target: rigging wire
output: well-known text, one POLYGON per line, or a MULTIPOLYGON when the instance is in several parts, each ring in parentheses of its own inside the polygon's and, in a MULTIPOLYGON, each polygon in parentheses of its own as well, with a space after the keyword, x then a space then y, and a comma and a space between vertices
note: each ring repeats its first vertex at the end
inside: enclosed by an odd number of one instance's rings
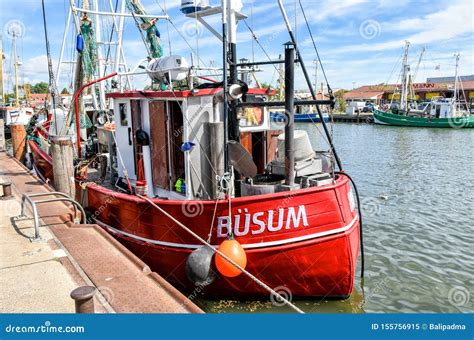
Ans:
MULTIPOLYGON (((252 0, 251 5, 251 26, 254 27, 254 12, 253 14, 254 7, 254 3, 252 0)), ((254 39, 251 39, 252 45, 251 43, 252 57, 252 62, 255 62, 255 54, 254 43, 254 39)), ((252 37, 252 34, 251 35, 252 37)))
MULTIPOLYGON (((109 59, 110 54, 111 50, 111 44, 113 37, 114 32, 116 29, 116 24, 115 17, 111 20, 113 20, 112 28, 111 28, 109 37, 108 42, 108 47, 107 49, 105 61, 106 61, 104 68, 104 75, 107 74, 107 66, 108 66, 107 62, 109 59)), ((116 0, 114 7, 114 11, 116 14, 118 7, 118 0, 116 0)))
POLYGON ((131 10, 131 14, 135 22, 137 28, 139 32, 146 49, 149 57, 151 58, 151 52, 149 47, 146 41, 146 39, 141 28, 136 16, 135 17, 135 13, 132 11, 131 10))
MULTIPOLYGON (((254 31, 249 25, 245 19, 241 20, 243 21, 247 28, 251 33, 253 38, 257 44, 265 55, 268 60, 268 61, 272 61, 272 59, 268 53, 265 48, 260 42, 260 41, 254 31)), ((319 127, 313 119, 312 122, 316 128, 321 137, 330 145, 329 141, 323 132, 321 131, 319 127)), ((278 68, 274 63, 273 65, 272 65, 279 76, 279 78, 284 78, 284 72, 278 68)), ((281 87, 284 84, 280 84, 281 87)))
POLYGON ((361 256, 361 276, 362 280, 364 278, 365 268, 365 256, 364 252, 363 233, 363 224, 362 213, 361 202, 359 194, 357 187, 353 178, 346 173, 344 172, 336 172, 336 174, 344 176, 349 179, 349 180, 352 184, 353 185, 356 198, 356 202, 359 215, 359 222, 360 228, 359 226, 361 256))
POLYGON ((389 75, 386 82, 385 83, 385 84, 389 84, 389 82, 402 58, 402 56, 401 54, 395 63, 392 69, 392 70, 389 75))
MULTIPOLYGON (((169 26, 169 22, 170 21, 166 20, 166 26, 168 42, 169 54, 171 57, 172 53, 172 48, 170 34, 169 26)), ((164 8, 163 12, 166 16, 167 9, 166 0, 164 0, 164 8)))
MULTIPOLYGON (((312 84, 306 69, 302 55, 296 43, 296 39, 290 23, 285 10, 282 0, 278 0, 278 4, 280 8, 281 13, 292 42, 295 46, 296 54, 303 72, 303 74, 310 92, 314 100, 318 99, 316 93, 312 87, 312 84)), ((329 145, 331 153, 335 160, 339 169, 342 170, 342 163, 339 158, 329 131, 320 108, 319 105, 315 105, 317 113, 320 118, 324 133, 323 137, 329 145)), ((328 83, 327 85, 329 96, 333 101, 334 97, 332 91, 328 83)), ((309 116, 312 123, 316 125, 316 123, 313 118, 314 117, 309 116)), ((307 24, 309 28, 309 25, 306 19, 307 24)), ((322 69, 324 67, 321 65, 322 69)))
MULTIPOLYGON (((182 38, 188 47, 191 51, 193 53, 198 56, 199 62, 207 68, 208 67, 206 63, 202 60, 191 45, 186 38, 177 27, 171 18, 158 1, 159 0, 155 0, 156 3, 160 8, 168 17, 168 21, 181 38, 182 38)), ((213 70, 210 71, 217 75, 219 71, 213 70)))
POLYGON ((304 314, 304 312, 294 304, 262 281, 245 269, 238 264, 231 258, 212 245, 178 220, 161 207, 154 202, 149 198, 136 193, 136 196, 142 199, 147 202, 163 214, 170 219, 177 225, 195 238, 214 252, 223 258, 247 276, 254 282, 264 289, 271 293, 272 297, 273 296, 279 299, 278 300, 283 302, 294 310, 299 313, 304 314))
POLYGON ((42 8, 43 20, 45 39, 46 49, 48 62, 49 84, 49 90, 51 94, 52 104, 52 109, 55 123, 55 127, 56 135, 58 132, 57 118, 56 111, 56 97, 57 93, 56 82, 54 78, 54 74, 53 72, 51 54, 48 34, 47 27, 46 13, 45 4, 44 0, 42 0, 42 8))
POLYGON ((332 91, 332 90, 329 84, 327 76, 323 65, 316 45, 312 32, 303 7, 301 0, 298 0, 307 28, 314 48, 317 58, 321 67, 322 72, 325 79, 329 94, 330 93, 331 95, 332 91))

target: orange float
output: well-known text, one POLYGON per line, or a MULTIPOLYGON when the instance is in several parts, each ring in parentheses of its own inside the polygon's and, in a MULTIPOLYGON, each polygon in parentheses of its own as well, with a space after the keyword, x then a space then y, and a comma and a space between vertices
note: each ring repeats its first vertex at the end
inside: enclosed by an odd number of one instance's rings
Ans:
MULTIPOLYGON (((232 239, 228 239, 221 243, 218 250, 236 263, 241 267, 245 269, 247 263, 247 259, 245 251, 238 241, 232 239)), ((216 252, 215 263, 218 270, 223 276, 230 277, 235 277, 241 274, 241 270, 236 267, 216 252)))

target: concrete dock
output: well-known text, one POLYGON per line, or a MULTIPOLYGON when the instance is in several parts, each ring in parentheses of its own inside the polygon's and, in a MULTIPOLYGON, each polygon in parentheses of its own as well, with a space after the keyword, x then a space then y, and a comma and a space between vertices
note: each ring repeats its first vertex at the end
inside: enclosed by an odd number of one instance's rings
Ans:
POLYGON ((353 123, 362 123, 371 124, 374 122, 373 115, 372 113, 362 113, 350 115, 351 114, 339 113, 333 113, 329 115, 334 122, 353 123))
POLYGON ((52 188, 42 183, 23 166, 4 152, 0 152, 0 182, 12 182, 13 198, 0 200, 0 287, 0 313, 74 313, 75 306, 70 294, 73 289, 85 285, 97 287, 95 298, 95 313, 202 313, 202 310, 160 276, 150 270, 148 266, 97 225, 77 225, 72 220, 72 210, 65 203, 55 202, 38 205, 38 210, 41 217, 40 240, 34 240, 34 229, 31 211, 27 210, 28 217, 17 218, 21 210, 21 198, 24 193, 45 193, 53 191, 52 188))

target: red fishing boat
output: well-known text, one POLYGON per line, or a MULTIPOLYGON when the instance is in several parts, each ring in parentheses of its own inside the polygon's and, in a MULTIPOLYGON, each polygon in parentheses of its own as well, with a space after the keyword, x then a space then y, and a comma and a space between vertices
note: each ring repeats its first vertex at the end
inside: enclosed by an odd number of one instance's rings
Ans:
MULTIPOLYGON (((193 94, 189 91, 176 92, 171 97, 169 92, 131 92, 112 94, 119 115, 123 106, 130 110, 126 118, 132 125, 136 121, 134 109, 141 108, 141 119, 157 126, 143 126, 144 130, 149 132, 153 164, 150 168, 154 192, 160 194, 149 194, 153 201, 206 240, 211 232, 210 243, 217 246, 226 238, 231 224, 234 237, 242 244, 247 256, 247 270, 256 275, 272 287, 287 287, 294 295, 344 297, 352 293, 359 246, 359 220, 349 179, 343 173, 322 181, 314 180, 315 186, 295 190, 231 198, 231 213, 227 199, 197 199, 197 190, 205 188, 202 183, 196 188, 188 186, 186 194, 170 189, 182 170, 178 166, 185 159, 183 151, 173 157, 181 156, 183 160, 163 161, 162 157, 166 160, 173 143, 169 136, 167 120, 180 120, 178 111, 165 111, 165 107, 179 109, 176 101, 181 101, 181 106, 191 108, 189 101, 201 101, 218 93, 219 89, 193 94), (169 166, 173 174, 167 182, 169 166), (194 198, 186 199, 187 194, 191 194, 194 198)), ((194 284, 186 278, 185 266, 189 253, 203 245, 192 236, 146 202, 132 194, 118 191, 109 185, 95 183, 86 177, 78 177, 78 201, 82 203, 87 196, 87 206, 94 221, 114 235, 155 270, 179 288, 193 289, 194 284)), ((204 292, 218 296, 256 296, 269 293, 243 275, 233 278, 220 278, 205 288, 204 292)), ((40 148, 35 141, 30 140, 35 169, 41 177, 54 183, 51 157, 40 148)), ((125 154, 128 138, 129 125, 116 127, 115 134, 120 147, 121 157, 130 158, 128 176, 134 188, 138 183, 133 154, 125 154)), ((188 183, 210 180, 205 174, 212 172, 210 168, 203 171, 201 178, 190 174, 188 183)), ((254 155, 261 151, 262 146, 255 142, 251 150, 254 155)), ((275 136, 275 130, 253 132, 268 136, 275 136)), ((268 158, 276 142, 269 140, 268 158)), ((278 185, 254 185, 272 190, 278 185)), ((249 93, 264 94, 262 90, 250 90, 249 93)), ((195 149, 188 154, 194 156, 195 149)), ((268 139, 259 138, 262 143, 268 139)))
MULTIPOLYGON (((76 199, 88 209, 91 219, 116 237, 154 270, 178 288, 192 290, 198 285, 203 293, 218 297, 248 297, 268 296, 268 290, 258 282, 262 282, 277 291, 285 290, 296 296, 347 297, 352 293, 361 238, 360 218, 349 175, 334 169, 339 162, 330 138, 331 150, 325 152, 313 150, 306 132, 295 130, 293 122, 294 105, 304 105, 293 100, 295 45, 287 44, 285 51, 285 102, 270 102, 272 90, 248 88, 244 82, 235 80, 237 62, 231 65, 229 79, 224 66, 224 81, 208 82, 195 86, 188 76, 189 89, 174 90, 172 81, 180 81, 190 74, 186 61, 178 56, 151 59, 145 68, 151 78, 167 88, 159 91, 111 91, 105 96, 112 104, 113 124, 97 118, 86 136, 78 129, 75 136, 79 159, 76 176, 76 199), (207 255, 200 254, 201 264, 189 260, 207 244, 216 248, 229 239, 237 241, 244 250, 246 259, 245 273, 231 277, 224 274, 212 261, 214 250, 207 255), (285 105, 287 120, 283 131, 271 125, 267 105, 285 105)), ((54 183, 52 158, 45 147, 47 140, 44 128, 35 130, 29 144, 35 169, 39 176, 54 183)), ((231 5, 228 11, 235 21, 237 11, 231 5)), ((231 42, 223 51, 236 49, 231 42)), ((316 99, 305 106, 322 104, 316 99)), ((75 93, 77 101, 85 85, 75 93)))

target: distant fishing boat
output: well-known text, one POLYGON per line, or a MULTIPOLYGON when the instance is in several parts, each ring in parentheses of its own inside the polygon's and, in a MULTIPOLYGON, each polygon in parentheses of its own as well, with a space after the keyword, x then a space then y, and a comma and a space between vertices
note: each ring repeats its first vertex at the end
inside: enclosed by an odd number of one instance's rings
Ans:
MULTIPOLYGON (((300 113, 294 115, 294 121, 297 122, 308 122, 319 123, 322 121, 317 113, 300 113)), ((278 123, 285 122, 286 118, 287 119, 284 113, 276 111, 272 111, 271 110, 270 115, 272 121, 278 123)), ((329 122, 330 120, 329 114, 325 112, 323 112, 323 119, 325 122, 329 122)))
MULTIPOLYGON (((4 120, 4 127, 6 136, 10 134, 10 124, 18 124, 27 125, 34 112, 33 108, 21 104, 19 96, 19 68, 21 64, 17 56, 17 41, 19 33, 17 27, 10 27, 7 32, 12 37, 13 43, 13 59, 12 59, 15 77, 15 84, 14 82, 15 90, 15 100, 14 105, 3 105, 0 109, 0 115, 4 120)), ((2 47, 0 47, 0 63, 2 64, 0 68, 0 75, 2 90, 2 96, 1 101, 3 104, 5 98, 3 84, 4 80, 2 51, 2 47)), ((4 44, 0 34, 0 45, 4 44)))
POLYGON ((463 104, 458 94, 458 85, 459 81, 458 72, 459 55, 456 55, 455 85, 453 91, 453 96, 450 98, 438 97, 433 97, 429 103, 423 107, 419 108, 414 98, 412 87, 411 75, 409 73, 410 67, 407 60, 408 56, 409 42, 406 42, 402 68, 402 80, 400 98, 400 105, 391 105, 390 110, 385 111, 374 109, 374 119, 375 123, 384 125, 420 127, 445 128, 474 128, 474 115, 470 113, 469 105, 465 99, 463 104))
MULTIPOLYGON (((223 0, 221 7, 209 7, 206 1, 185 1, 182 10, 188 17, 202 20, 209 15, 220 14, 230 22, 223 21, 222 36, 214 31, 223 43, 223 66, 220 81, 208 81, 194 86, 198 68, 188 64, 183 57, 175 55, 164 57, 157 38, 156 17, 147 15, 139 1, 130 2, 128 7, 146 39, 149 55, 134 70, 144 69, 159 90, 123 90, 120 80, 133 73, 127 69, 123 74, 116 72, 76 86, 73 114, 76 122, 75 139, 77 154, 76 192, 80 202, 84 202, 92 219, 124 244, 156 271, 177 287, 193 291, 198 284, 203 293, 210 296, 251 298, 269 296, 262 282, 272 288, 289 290, 293 296, 317 296, 345 298, 352 293, 362 234, 357 191, 351 187, 352 179, 344 172, 324 120, 319 117, 330 145, 330 152, 313 150, 307 132, 295 130, 293 122, 295 43, 285 44, 285 101, 277 103, 287 109, 290 119, 283 134, 272 129, 267 105, 272 92, 258 88, 249 88, 247 84, 238 80, 236 25, 239 18, 244 18, 236 1, 223 0), (96 83, 98 97, 110 102, 112 115, 100 115, 100 108, 93 119, 92 133, 80 130, 80 91, 96 83), (246 272, 240 270, 214 251, 224 252, 229 243, 238 254, 238 263, 246 272), (116 88, 105 93, 102 82, 116 78, 116 88), (186 81, 186 88, 176 89, 176 83, 186 81)), ((49 138, 44 125, 38 127, 29 143, 37 173, 44 179, 54 183, 52 160, 46 146, 49 138)), ((87 14, 101 11, 97 8, 78 8, 80 24, 88 27, 92 20, 87 14)), ((313 95, 310 105, 324 104, 313 95)), ((279 2, 283 16, 287 19, 283 4, 279 2)), ((298 57, 299 66, 304 69, 303 58, 298 57)), ((79 72, 75 81, 81 81, 85 78, 79 72)), ((293 34, 286 19, 288 30, 293 34)))

